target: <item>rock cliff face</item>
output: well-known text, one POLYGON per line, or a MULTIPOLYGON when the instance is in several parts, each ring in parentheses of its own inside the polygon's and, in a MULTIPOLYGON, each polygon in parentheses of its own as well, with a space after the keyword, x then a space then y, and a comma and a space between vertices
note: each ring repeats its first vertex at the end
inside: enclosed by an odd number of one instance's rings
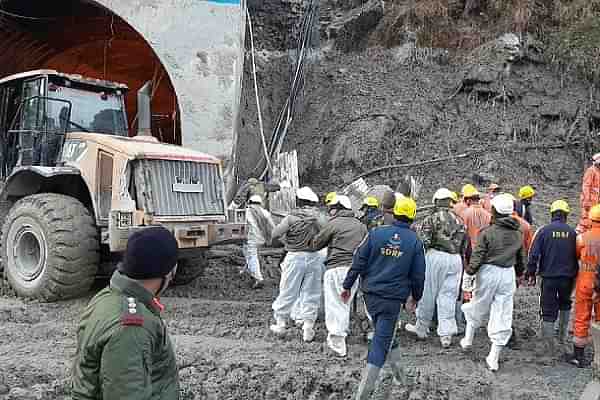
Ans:
MULTIPOLYGON (((470 156, 459 160, 405 170, 393 169, 369 176, 369 182, 395 184, 402 174, 409 172, 419 176, 431 191, 441 185, 459 185, 470 180, 483 185, 494 179, 510 190, 527 182, 547 189, 548 199, 562 195, 569 197, 574 205, 581 173, 594 146, 595 134, 598 128, 598 93, 593 83, 593 75, 576 67, 575 62, 557 51, 561 44, 556 32, 565 30, 544 1, 530 2, 529 22, 536 21, 536 26, 522 24, 517 3, 511 11, 492 1, 486 3, 477 16, 463 16, 464 1, 322 1, 320 5, 320 51, 308 70, 302 97, 284 147, 299 151, 302 182, 327 190, 349 182, 360 173, 388 164, 403 164, 473 152, 470 156)), ((307 3, 298 1, 276 2, 249 3, 255 19, 259 80, 265 126, 269 132, 287 94, 290 78, 290 49, 295 48, 299 20, 307 3)), ((251 172, 260 151, 253 91, 247 64, 245 78, 241 137, 246 139, 245 171, 251 172)))

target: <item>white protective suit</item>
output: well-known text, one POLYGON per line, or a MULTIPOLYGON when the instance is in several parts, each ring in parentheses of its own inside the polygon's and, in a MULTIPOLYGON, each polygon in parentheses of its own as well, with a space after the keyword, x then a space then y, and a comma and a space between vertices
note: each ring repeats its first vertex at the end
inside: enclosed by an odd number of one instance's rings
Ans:
POLYGON ((484 264, 477 273, 475 283, 475 289, 472 294, 471 302, 463 304, 462 309, 468 324, 472 324, 475 329, 479 327, 489 318, 488 322, 487 331, 492 344, 499 346, 505 346, 508 342, 512 334, 513 303, 514 295, 516 288, 516 276, 514 268, 504 268, 489 264, 484 264))
POLYGON ((333 348, 341 355, 346 355, 346 348, 345 339, 348 334, 350 318, 351 304, 358 288, 358 279, 351 290, 351 296, 348 302, 344 303, 341 299, 341 294, 343 290, 343 284, 350 267, 339 267, 330 269, 325 272, 323 285, 325 304, 325 321, 328 332, 328 343, 333 348))
POLYGON ((437 315, 438 321, 437 334, 441 337, 456 335, 458 331, 456 320, 456 300, 459 294, 462 271, 462 260, 460 255, 448 253, 433 249, 429 249, 426 254, 426 270, 424 290, 422 299, 420 300, 416 311, 417 323, 417 329, 424 334, 426 334, 437 306, 437 315))
POLYGON ((246 260, 246 268, 257 281, 264 281, 261 269, 258 253, 258 248, 265 245, 270 239, 271 233, 275 226, 270 212, 259 205, 254 204, 247 206, 246 217, 246 222, 248 227, 247 242, 243 249, 246 260))
MULTIPOLYGON (((316 286, 312 286, 312 289, 306 286, 306 290, 301 290, 300 296, 295 301, 290 312, 290 318, 295 321, 297 325, 301 325, 303 322, 303 305, 307 302, 306 298, 312 298, 314 294, 317 289, 316 286)), ((324 264, 327 257, 327 249, 325 248, 318 252, 322 259, 320 265, 321 269, 319 273, 320 281, 318 286, 319 296, 319 309, 322 315, 324 308, 324 304, 322 292, 323 284, 323 279, 324 273, 326 269, 324 264)))
POLYGON ((281 265, 282 274, 280 284, 280 293, 272 306, 274 313, 275 319, 286 319, 291 316, 295 320, 315 322, 316 321, 321 300, 322 278, 324 258, 322 252, 288 252, 281 265))

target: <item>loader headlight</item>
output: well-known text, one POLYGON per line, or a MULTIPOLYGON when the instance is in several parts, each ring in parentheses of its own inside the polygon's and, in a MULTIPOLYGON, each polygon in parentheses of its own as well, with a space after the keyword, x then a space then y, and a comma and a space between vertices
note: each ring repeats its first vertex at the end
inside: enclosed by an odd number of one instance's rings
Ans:
POLYGON ((133 213, 131 212, 119 212, 117 218, 118 224, 118 228, 123 229, 131 227, 133 224, 133 213))

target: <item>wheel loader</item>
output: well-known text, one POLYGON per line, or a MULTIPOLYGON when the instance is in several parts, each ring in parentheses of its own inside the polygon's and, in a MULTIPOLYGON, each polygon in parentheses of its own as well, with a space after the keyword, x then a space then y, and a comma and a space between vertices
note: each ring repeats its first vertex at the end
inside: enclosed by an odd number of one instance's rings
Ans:
POLYGON ((247 232, 243 223, 227 223, 223 174, 220 159, 178 146, 161 143, 151 135, 151 84, 147 83, 138 93, 138 133, 131 138, 125 106, 126 85, 48 70, 37 70, 0 79, 0 218, 1 230, 0 251, 1 267, 8 282, 18 295, 50 301, 81 296, 89 291, 97 276, 110 273, 124 250, 131 233, 152 225, 162 225, 173 233, 178 242, 180 255, 176 282, 185 283, 199 276, 207 264, 206 249, 215 244, 242 242, 247 232))

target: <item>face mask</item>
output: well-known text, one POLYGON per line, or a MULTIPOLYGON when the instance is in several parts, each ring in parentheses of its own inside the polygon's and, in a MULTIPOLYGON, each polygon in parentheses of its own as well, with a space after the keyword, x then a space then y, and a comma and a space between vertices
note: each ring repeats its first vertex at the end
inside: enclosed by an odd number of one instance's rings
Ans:
POLYGON ((170 283, 176 274, 177 270, 177 263, 174 268, 165 276, 162 279, 161 285, 155 297, 160 298, 160 297, 168 287, 170 283))

